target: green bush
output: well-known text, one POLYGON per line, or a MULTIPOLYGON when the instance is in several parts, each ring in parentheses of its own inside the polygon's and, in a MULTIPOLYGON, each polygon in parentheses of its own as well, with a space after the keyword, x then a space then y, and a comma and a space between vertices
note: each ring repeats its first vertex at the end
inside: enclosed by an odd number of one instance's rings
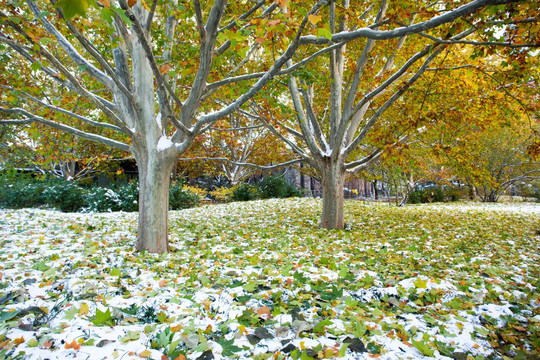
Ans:
POLYGON ((131 182, 117 187, 116 192, 120 201, 121 211, 131 212, 138 211, 139 191, 139 187, 138 182, 131 182))
POLYGON ((466 191, 466 190, 455 187, 451 187, 446 189, 443 191, 445 201, 453 202, 461 200, 464 196, 464 191, 466 191))
POLYGON ((411 192, 408 198, 408 202, 412 204, 425 203, 440 202, 444 201, 444 197, 442 189, 438 187, 432 187, 424 189, 417 189, 411 192))
POLYGON ((0 178, 0 207, 12 208, 35 207, 46 205, 47 200, 43 193, 50 181, 46 179, 34 178, 30 174, 14 173, 5 173, 0 178))
MULTIPOLYGON (((120 185, 110 188, 106 188, 95 186, 87 188, 82 187, 75 183, 53 178, 39 178, 26 174, 14 174, 10 173, 0 176, 0 207, 11 208, 36 207, 44 206, 54 208, 66 212, 75 212, 79 211, 92 212, 125 211, 138 211, 138 197, 139 191, 137 182, 120 185)), ((169 198, 169 207, 174 210, 195 207, 200 203, 201 197, 188 189, 182 189, 182 183, 170 187, 169 198)))
POLYGON ((111 189, 99 187, 94 187, 86 194, 85 201, 86 206, 85 211, 98 212, 118 211, 122 210, 121 201, 118 194, 111 189))
POLYGON ((246 201, 255 200, 259 198, 258 190, 257 187, 250 185, 246 183, 242 183, 237 185, 232 188, 232 193, 231 197, 232 201, 246 201))
POLYGON ((301 190, 297 189, 292 185, 287 182, 284 178, 277 176, 278 177, 269 176, 264 178, 261 182, 257 184, 258 191, 262 199, 275 198, 282 198, 295 197, 302 196, 301 190))
POLYGON ((73 183, 62 181, 46 188, 43 192, 47 204, 63 212, 75 212, 80 211, 85 207, 87 192, 86 190, 73 183))
POLYGON ((177 210, 195 207, 200 203, 201 199, 198 195, 187 190, 182 190, 182 183, 178 183, 170 187, 169 192, 169 208, 172 210, 177 210))

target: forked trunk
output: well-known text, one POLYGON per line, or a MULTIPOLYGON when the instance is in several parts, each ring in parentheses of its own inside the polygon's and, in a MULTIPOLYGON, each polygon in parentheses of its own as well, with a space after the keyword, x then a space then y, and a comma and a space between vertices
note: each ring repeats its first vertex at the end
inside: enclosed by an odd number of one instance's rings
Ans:
POLYGON ((322 173, 322 210, 320 226, 327 229, 344 229, 344 185, 345 175, 338 165, 326 167, 322 173))
POLYGON ((149 154, 136 156, 139 172, 139 214, 137 243, 136 247, 137 251, 141 251, 146 250, 152 253, 165 253, 169 251, 168 236, 169 184, 170 186, 170 176, 175 163, 175 158, 164 152, 154 151, 149 154))

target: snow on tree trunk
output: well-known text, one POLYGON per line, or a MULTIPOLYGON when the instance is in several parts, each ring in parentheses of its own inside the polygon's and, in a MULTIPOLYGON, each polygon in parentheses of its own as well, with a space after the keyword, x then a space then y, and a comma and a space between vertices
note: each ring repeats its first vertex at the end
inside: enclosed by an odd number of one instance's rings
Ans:
POLYGON ((324 167, 321 173, 322 183, 322 210, 320 226, 327 229, 344 229, 344 186, 345 174, 340 163, 337 164, 331 164, 324 167))

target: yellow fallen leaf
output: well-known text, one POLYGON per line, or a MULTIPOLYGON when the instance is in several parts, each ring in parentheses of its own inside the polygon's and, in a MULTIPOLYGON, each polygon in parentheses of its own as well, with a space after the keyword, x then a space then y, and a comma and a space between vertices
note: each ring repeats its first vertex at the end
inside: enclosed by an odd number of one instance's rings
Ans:
POLYGON ((184 327, 180 324, 174 326, 172 326, 170 330, 172 331, 170 332, 178 332, 184 327))
POLYGON ((25 340, 23 336, 22 336, 19 338, 14 339, 15 346, 16 344, 17 346, 25 342, 25 340))
POLYGON ((151 351, 147 349, 148 350, 145 350, 139 354, 138 355, 139 357, 144 358, 149 358, 151 355, 151 351))
POLYGON ((79 316, 87 315, 89 312, 89 307, 86 303, 82 303, 78 313, 79 316))

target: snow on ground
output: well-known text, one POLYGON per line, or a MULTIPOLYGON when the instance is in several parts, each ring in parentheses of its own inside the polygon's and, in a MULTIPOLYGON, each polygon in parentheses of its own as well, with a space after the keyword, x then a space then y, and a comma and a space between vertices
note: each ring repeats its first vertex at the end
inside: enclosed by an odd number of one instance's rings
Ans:
POLYGON ((320 202, 310 199, 259 201, 210 206, 170 213, 172 254, 156 255, 135 252, 136 213, 68 214, 42 209, 0 210, 0 358, 61 359, 183 359, 335 358, 352 359, 500 359, 517 357, 534 358, 539 355, 539 251, 540 217, 539 204, 434 204, 401 208, 351 201, 345 205, 349 231, 326 231, 316 227, 320 202))

